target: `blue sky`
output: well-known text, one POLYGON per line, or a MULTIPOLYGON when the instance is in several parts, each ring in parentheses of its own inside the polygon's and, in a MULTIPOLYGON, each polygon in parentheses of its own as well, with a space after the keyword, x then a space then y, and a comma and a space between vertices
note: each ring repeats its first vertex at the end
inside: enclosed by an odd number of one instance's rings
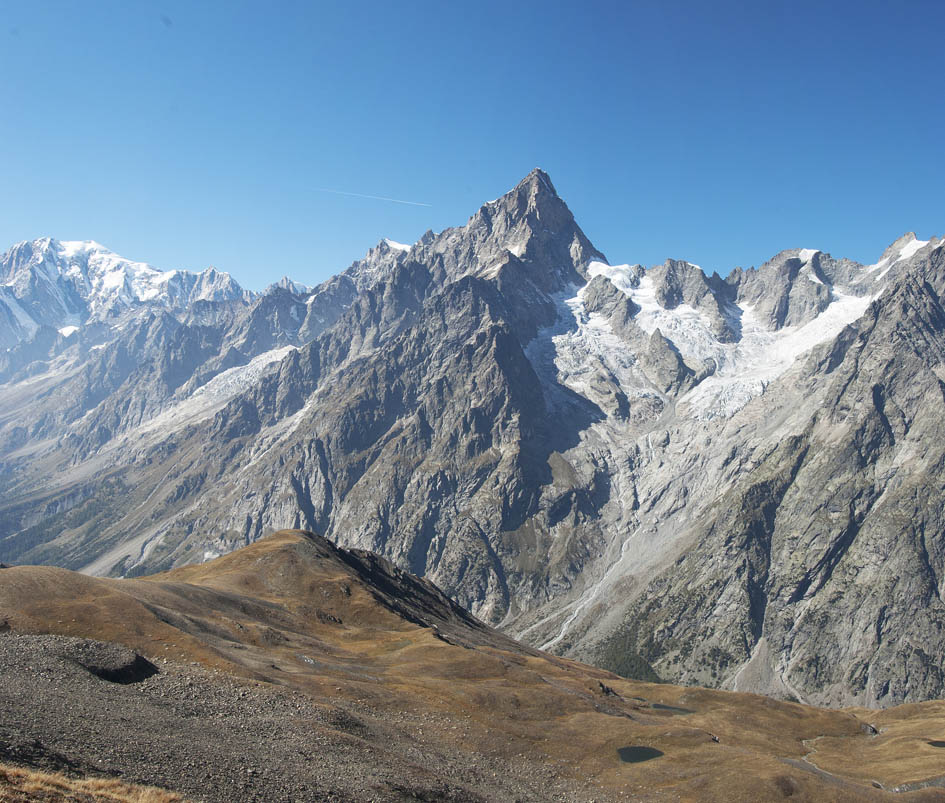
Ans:
POLYGON ((658 263, 669 257, 688 259, 723 275, 736 265, 759 264, 784 247, 814 247, 869 263, 902 232, 914 229, 921 238, 945 234, 945 193, 941 189, 945 148, 945 2, 583 2, 324 2, 320 3, 64 2, 0 0, 0 249, 33 236, 97 240, 123 255, 165 268, 218 266, 256 290, 284 274, 312 284, 344 268, 384 236, 410 243, 428 229, 463 224, 481 203, 504 193, 536 165, 545 168, 591 240, 614 262, 658 263), (414 201, 420 206, 335 194, 324 189, 414 201))

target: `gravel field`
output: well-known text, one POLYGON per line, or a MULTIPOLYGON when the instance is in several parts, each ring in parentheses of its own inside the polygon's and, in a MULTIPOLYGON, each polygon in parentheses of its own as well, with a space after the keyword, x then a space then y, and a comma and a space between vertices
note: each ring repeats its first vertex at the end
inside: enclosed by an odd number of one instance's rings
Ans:
POLYGON ((0 633, 0 761, 70 774, 110 776, 176 791, 196 801, 464 801, 601 800, 600 790, 580 789, 549 767, 440 750, 412 734, 422 733, 424 717, 405 712, 394 719, 351 704, 320 703, 300 693, 263 683, 242 680, 197 666, 148 661, 123 646, 75 638, 0 633))

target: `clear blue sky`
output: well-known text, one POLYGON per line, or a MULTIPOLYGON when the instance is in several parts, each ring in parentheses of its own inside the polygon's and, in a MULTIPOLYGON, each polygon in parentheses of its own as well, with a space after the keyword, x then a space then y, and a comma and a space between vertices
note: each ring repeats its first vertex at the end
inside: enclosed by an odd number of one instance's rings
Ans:
POLYGON ((126 256, 165 268, 218 266, 254 290, 284 274, 312 284, 345 267, 383 236, 410 243, 424 232, 461 224, 485 201, 504 193, 536 165, 546 169, 589 237, 612 261, 654 263, 683 257, 724 275, 732 266, 758 264, 784 247, 814 247, 870 263, 900 233, 914 229, 922 239, 945 233, 945 2, 672 2, 336 2, 59 2, 0 0, 0 252, 16 241, 47 235, 63 239, 95 239, 126 256), (415 201, 418 206, 326 193, 318 188, 415 201))

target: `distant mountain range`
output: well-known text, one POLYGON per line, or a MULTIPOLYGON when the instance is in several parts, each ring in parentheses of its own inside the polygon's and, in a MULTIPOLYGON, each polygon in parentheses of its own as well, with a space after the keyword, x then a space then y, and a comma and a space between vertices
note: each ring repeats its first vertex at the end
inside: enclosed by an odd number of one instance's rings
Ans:
POLYGON ((464 226, 426 235, 409 247, 384 239, 361 260, 314 289, 285 280, 255 295, 221 272, 165 272, 120 258, 96 244, 40 240, 15 246, 0 259, 0 561, 52 563, 94 574, 127 576, 207 560, 286 526, 311 529, 344 546, 370 549, 435 582, 466 608, 521 640, 631 676, 748 690, 832 705, 885 705, 945 695, 941 655, 945 649, 945 247, 907 233, 869 267, 807 248, 783 251, 760 267, 711 276, 684 260, 655 266, 613 265, 590 243, 542 170, 535 170, 510 192, 480 209, 464 226))
POLYGON ((60 241, 46 238, 14 245, 0 260, 0 344, 9 347, 34 338, 41 327, 55 328, 66 337, 80 326, 95 322, 106 322, 131 309, 152 305, 183 313, 198 302, 253 301, 254 294, 244 291, 229 275, 210 268, 200 273, 176 270, 160 271, 146 264, 124 259, 95 242, 60 241))

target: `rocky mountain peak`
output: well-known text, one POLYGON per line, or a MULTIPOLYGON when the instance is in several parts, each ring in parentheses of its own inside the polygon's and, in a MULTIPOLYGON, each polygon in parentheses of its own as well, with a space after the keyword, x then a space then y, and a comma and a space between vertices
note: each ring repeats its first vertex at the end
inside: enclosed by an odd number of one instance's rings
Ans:
POLYGON ((918 240, 915 232, 910 231, 905 233, 897 239, 885 250, 881 256, 880 261, 895 259, 906 247, 918 240))
POLYGON ((548 174, 536 167, 511 190, 498 200, 507 201, 513 201, 521 208, 528 211, 539 211, 547 204, 563 204, 554 187, 548 174))
POLYGON ((38 266, 51 259, 58 250, 58 242, 52 238, 46 237, 31 241, 23 241, 16 244, 0 256, 0 279, 5 283, 11 282, 25 269, 31 266, 38 266))
POLYGON ((564 227, 576 226, 573 216, 564 201, 560 198, 551 181, 550 177, 539 168, 535 168, 513 188, 495 200, 483 205, 470 222, 482 219, 504 219, 514 227, 517 223, 526 222, 534 229, 540 221, 547 227, 549 223, 556 223, 564 227))
POLYGON ((286 290, 298 296, 304 296, 310 294, 314 288, 302 283, 294 281, 289 276, 285 275, 277 282, 272 283, 265 288, 262 295, 268 295, 274 293, 279 290, 286 290))
POLYGON ((470 273, 500 283, 511 276, 517 285, 524 279, 543 293, 557 292, 572 284, 584 284, 587 262, 606 259, 584 235, 566 204, 557 194, 547 174, 536 168, 512 189, 500 197, 483 205, 463 227, 447 229, 431 238, 424 235, 409 253, 417 261, 436 265, 445 280, 452 281, 470 273))

